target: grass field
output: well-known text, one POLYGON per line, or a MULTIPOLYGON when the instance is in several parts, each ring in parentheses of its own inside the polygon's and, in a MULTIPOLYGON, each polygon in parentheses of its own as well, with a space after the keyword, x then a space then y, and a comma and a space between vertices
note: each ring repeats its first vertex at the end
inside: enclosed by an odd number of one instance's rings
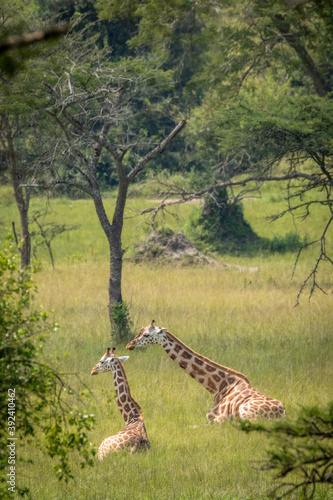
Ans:
MULTIPOLYGON (((259 268, 256 272, 240 271, 235 268, 179 267, 168 265, 135 265, 129 261, 124 262, 123 295, 129 305, 135 333, 153 319, 195 350, 219 363, 244 373, 258 390, 283 402, 290 418, 295 417, 301 405, 323 405, 332 399, 333 351, 332 329, 333 319, 332 294, 325 295, 317 292, 310 301, 304 295, 299 306, 294 308, 299 288, 313 262, 314 249, 305 253, 294 279, 290 281, 295 254, 275 255, 237 258, 231 255, 220 256, 221 261, 259 268)), ((124 366, 133 396, 142 408, 152 448, 148 452, 131 455, 125 452, 114 454, 92 468, 82 470, 73 457, 74 480, 67 484, 57 481, 52 470, 53 462, 32 446, 20 452, 26 456, 34 456, 34 464, 18 469, 17 474, 30 488, 34 500, 152 499, 234 499, 240 500, 268 498, 272 485, 271 474, 257 470, 269 444, 265 436, 243 433, 231 424, 207 426, 205 414, 212 405, 211 396, 172 362, 158 345, 128 353, 120 344, 116 353, 131 356, 124 366)), ((107 311, 108 247, 90 200, 52 199, 50 220, 60 223, 81 224, 79 229, 59 235, 53 243, 56 268, 52 270, 46 253, 40 252, 41 270, 34 278, 39 288, 38 301, 45 310, 53 309, 52 317, 60 324, 60 330, 49 335, 45 348, 45 356, 57 359, 58 367, 65 372, 76 372, 93 393, 82 411, 96 415, 96 426, 89 439, 98 447, 105 437, 116 434, 124 425, 114 399, 114 389, 111 373, 90 377, 90 372, 111 342, 107 311)), ((271 187, 260 200, 247 200, 244 213, 257 233, 267 237, 282 236, 295 229, 294 221, 290 219, 270 224, 263 217, 278 210, 283 204, 281 192, 271 187)), ((0 197, 1 221, 1 239, 9 232, 11 221, 19 219, 9 189, 2 188, 0 197)), ((133 243, 144 237, 146 230, 140 219, 128 218, 125 223, 124 242, 129 254, 133 243)), ((178 208, 179 219, 167 219, 168 225, 186 230, 187 218, 195 207, 189 205, 178 208)), ((320 226, 320 213, 310 221, 296 227, 300 235, 315 236, 320 226)), ((128 201, 128 211, 144 207, 148 202, 138 197, 128 201)), ((323 283, 332 288, 332 271, 327 266, 322 275, 323 283)), ((318 490, 316 499, 332 499, 332 491, 318 490)), ((108 212, 112 210, 114 198, 110 195, 106 202, 108 212)), ((35 200, 32 209, 42 207, 43 200, 35 200)), ((333 247, 332 235, 327 244, 333 247)))

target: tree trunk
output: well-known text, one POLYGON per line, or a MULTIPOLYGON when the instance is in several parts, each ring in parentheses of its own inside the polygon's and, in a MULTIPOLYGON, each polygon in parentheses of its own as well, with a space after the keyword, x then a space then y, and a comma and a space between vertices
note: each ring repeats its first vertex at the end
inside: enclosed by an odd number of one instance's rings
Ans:
POLYGON ((30 198, 29 188, 26 188, 25 194, 22 185, 25 175, 19 168, 17 164, 14 144, 12 130, 7 116, 3 115, 1 117, 1 121, 4 126, 7 150, 6 152, 9 169, 13 187, 15 199, 19 211, 21 226, 21 236, 22 242, 19 248, 21 255, 21 270, 22 270, 30 265, 31 253, 31 239, 29 229, 28 214, 29 210, 30 198))
POLYGON ((113 323, 112 316, 114 309, 114 304, 122 302, 122 294, 121 290, 122 276, 122 268, 123 252, 121 239, 123 226, 124 212, 127 196, 129 181, 123 172, 122 165, 118 165, 119 183, 117 199, 111 227, 111 240, 109 240, 110 250, 110 267, 109 290, 109 312, 111 324, 113 323))
POLYGON ((113 228, 112 229, 112 235, 109 241, 110 255, 110 266, 109 285, 108 289, 109 293, 109 302, 108 306, 109 310, 110 320, 112 320, 111 316, 114 308, 114 304, 122 302, 121 280, 122 276, 122 262, 123 252, 121 242, 121 233, 113 228))
POLYGON ((21 257, 21 270, 22 270, 30 265, 31 257, 31 239, 29 229, 28 216, 29 204, 29 200, 25 200, 25 205, 23 209, 19 208, 20 213, 21 229, 21 233, 22 241, 20 249, 21 257))
POLYGON ((275 15, 272 20, 283 38, 296 53, 302 63, 305 70, 311 79, 317 92, 318 96, 323 97, 327 94, 328 90, 325 83, 324 79, 300 38, 296 33, 292 33, 289 22, 281 15, 275 15))
POLYGON ((114 304, 122 302, 122 293, 121 289, 123 252, 121 239, 122 233, 124 212, 126 201, 129 182, 125 176, 120 177, 116 205, 111 225, 105 211, 102 198, 99 191, 95 190, 94 202, 97 215, 108 240, 110 252, 110 266, 108 291, 109 295, 109 303, 108 305, 111 328, 113 330, 115 325, 112 316, 114 309, 114 304))

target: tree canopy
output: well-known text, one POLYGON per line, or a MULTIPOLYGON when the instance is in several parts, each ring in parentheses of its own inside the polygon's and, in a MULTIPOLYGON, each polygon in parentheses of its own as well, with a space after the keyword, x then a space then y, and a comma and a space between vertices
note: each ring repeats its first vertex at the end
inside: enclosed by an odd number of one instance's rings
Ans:
MULTIPOLYGON (((329 3, 318 0, 297 0, 211 1, 177 0, 163 3, 158 0, 121 2, 110 0, 68 2, 65 9, 61 4, 30 0, 20 11, 6 1, 3 7, 2 39, 7 40, 10 34, 23 36, 29 25, 27 21, 36 13, 32 29, 47 29, 56 21, 66 22, 81 39, 81 54, 70 43, 71 36, 63 37, 63 63, 54 48, 41 51, 36 44, 29 46, 30 54, 25 54, 20 76, 9 84, 3 78, 1 92, 12 109, 12 118, 30 116, 26 127, 32 125, 31 118, 46 104, 41 97, 41 79, 45 72, 49 86, 59 88, 60 80, 66 92, 66 106, 73 100, 70 94, 71 79, 92 97, 94 87, 104 83, 107 70, 117 82, 124 93, 131 96, 126 108, 136 112, 131 119, 140 141, 132 138, 133 127, 125 132, 126 116, 120 113, 111 130, 123 148, 132 147, 124 156, 125 164, 145 154, 143 144, 156 144, 184 117, 188 123, 186 133, 178 135, 163 156, 152 159, 143 176, 156 169, 156 165, 170 173, 180 172, 190 179, 189 189, 173 193, 185 200, 189 197, 210 196, 217 185, 225 187, 228 200, 238 204, 249 190, 257 189, 266 181, 277 180, 288 187, 287 211, 272 216, 279 217, 288 212, 311 217, 311 207, 317 205, 327 212, 326 222, 318 241, 320 249, 313 273, 309 273, 310 293, 321 284, 316 279, 317 264, 333 262, 325 247, 325 239, 330 228, 332 212, 331 131, 332 55, 332 8, 329 3), (27 68, 27 56, 35 56, 34 63, 27 68), (29 90, 26 96, 18 90, 20 86, 29 90), (90 48, 93 44, 95 49, 93 61, 90 48), (152 82, 155 78, 155 91, 151 94, 152 82)), ((99 156, 98 180, 102 187, 119 185, 117 177, 104 153, 99 156)), ((69 161, 63 165, 65 177, 74 179, 72 166, 69 161)), ((14 54, 20 62, 19 50, 14 44, 11 51, 6 49, 1 58, 14 54)), ((40 131, 48 130, 51 114, 41 127, 42 115, 38 114, 40 131)), ((38 136, 39 145, 38 158, 42 157, 41 134, 32 133, 31 138, 38 136)), ((27 162, 30 152, 28 148, 20 158, 27 162)), ((61 116, 53 104, 54 113, 58 113, 59 124, 67 110, 61 116)), ((21 151, 28 146, 26 142, 17 144, 21 151)), ((58 132, 53 129, 52 139, 59 140, 58 132)), ((95 113, 95 127, 102 126, 95 113)))

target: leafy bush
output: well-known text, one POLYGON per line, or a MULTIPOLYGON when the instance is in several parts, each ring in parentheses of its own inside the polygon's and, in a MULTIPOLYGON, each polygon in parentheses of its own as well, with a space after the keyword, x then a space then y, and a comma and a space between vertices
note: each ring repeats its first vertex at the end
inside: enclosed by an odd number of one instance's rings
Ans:
POLYGON ((199 217, 191 220, 189 229, 194 239, 196 244, 202 243, 214 251, 223 252, 232 252, 239 251, 248 244, 258 242, 259 238, 244 218, 242 204, 230 201, 227 194, 226 188, 218 188, 211 196, 206 198, 203 210, 199 217))
POLYGON ((286 420, 277 422, 271 427, 261 423, 252 423, 245 421, 241 423, 242 429, 247 432, 254 431, 267 433, 273 439, 273 446, 268 452, 268 460, 261 466, 261 470, 271 470, 275 472, 275 478, 279 483, 273 492, 275 497, 280 498, 291 495, 297 492, 302 492, 302 497, 296 498, 313 499, 317 484, 323 484, 333 486, 333 400, 326 407, 320 408, 316 406, 303 408, 295 421, 286 420))
POLYGON ((113 304, 113 312, 111 313, 112 327, 112 338, 115 342, 120 343, 130 340, 133 336, 133 325, 132 321, 130 317, 128 305, 124 302, 117 302, 113 304))
MULTIPOLYGON (((21 494, 29 492, 24 484, 16 484, 15 473, 17 465, 16 446, 33 443, 50 456, 58 458, 58 463, 53 467, 58 478, 67 481, 72 477, 69 459, 70 452, 75 450, 80 453, 82 467, 88 464, 92 465, 95 452, 88 441, 87 432, 92 429, 94 422, 94 415, 85 415, 74 409, 72 398, 66 393, 74 393, 61 374, 53 369, 41 359, 42 350, 46 332, 51 329, 47 313, 33 307, 34 294, 36 290, 26 273, 19 271, 19 256, 15 247, 8 239, 0 250, 0 402, 0 469, 1 473, 0 486, 0 498, 10 498, 15 491, 21 494), (7 483, 8 477, 13 479, 7 483)), ((19 477, 20 483, 25 477, 19 477)))
POLYGON ((213 197, 206 200, 202 212, 198 211, 191 216, 188 227, 189 233, 196 245, 202 250, 207 250, 238 255, 246 254, 251 255, 261 252, 266 253, 278 253, 295 252, 299 250, 301 246, 306 245, 306 240, 302 240, 298 234, 289 232, 284 236, 271 239, 258 237, 244 217, 241 203, 234 203, 229 200, 225 188, 219 188, 213 197))
POLYGON ((289 232, 283 237, 275 237, 271 240, 267 238, 262 239, 261 244, 261 248, 268 251, 272 253, 276 253, 295 252, 299 250, 301 246, 306 245, 306 240, 303 240, 299 235, 295 233, 289 232))

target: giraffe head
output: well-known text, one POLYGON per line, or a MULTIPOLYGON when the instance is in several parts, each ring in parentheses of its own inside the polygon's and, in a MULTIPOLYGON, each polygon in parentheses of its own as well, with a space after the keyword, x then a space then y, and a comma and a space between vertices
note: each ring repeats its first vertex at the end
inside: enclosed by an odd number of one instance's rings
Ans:
POLYGON ((103 356, 100 360, 92 370, 90 375, 95 375, 115 369, 119 361, 123 364, 128 358, 128 356, 124 356, 118 357, 115 353, 114 355, 115 348, 113 347, 112 349, 108 348, 103 356))
POLYGON ((168 330, 167 329, 154 325, 154 320, 152 320, 150 324, 146 327, 141 328, 140 333, 130 342, 126 345, 126 349, 132 350, 139 346, 145 346, 157 343, 160 343, 164 333, 168 330))

